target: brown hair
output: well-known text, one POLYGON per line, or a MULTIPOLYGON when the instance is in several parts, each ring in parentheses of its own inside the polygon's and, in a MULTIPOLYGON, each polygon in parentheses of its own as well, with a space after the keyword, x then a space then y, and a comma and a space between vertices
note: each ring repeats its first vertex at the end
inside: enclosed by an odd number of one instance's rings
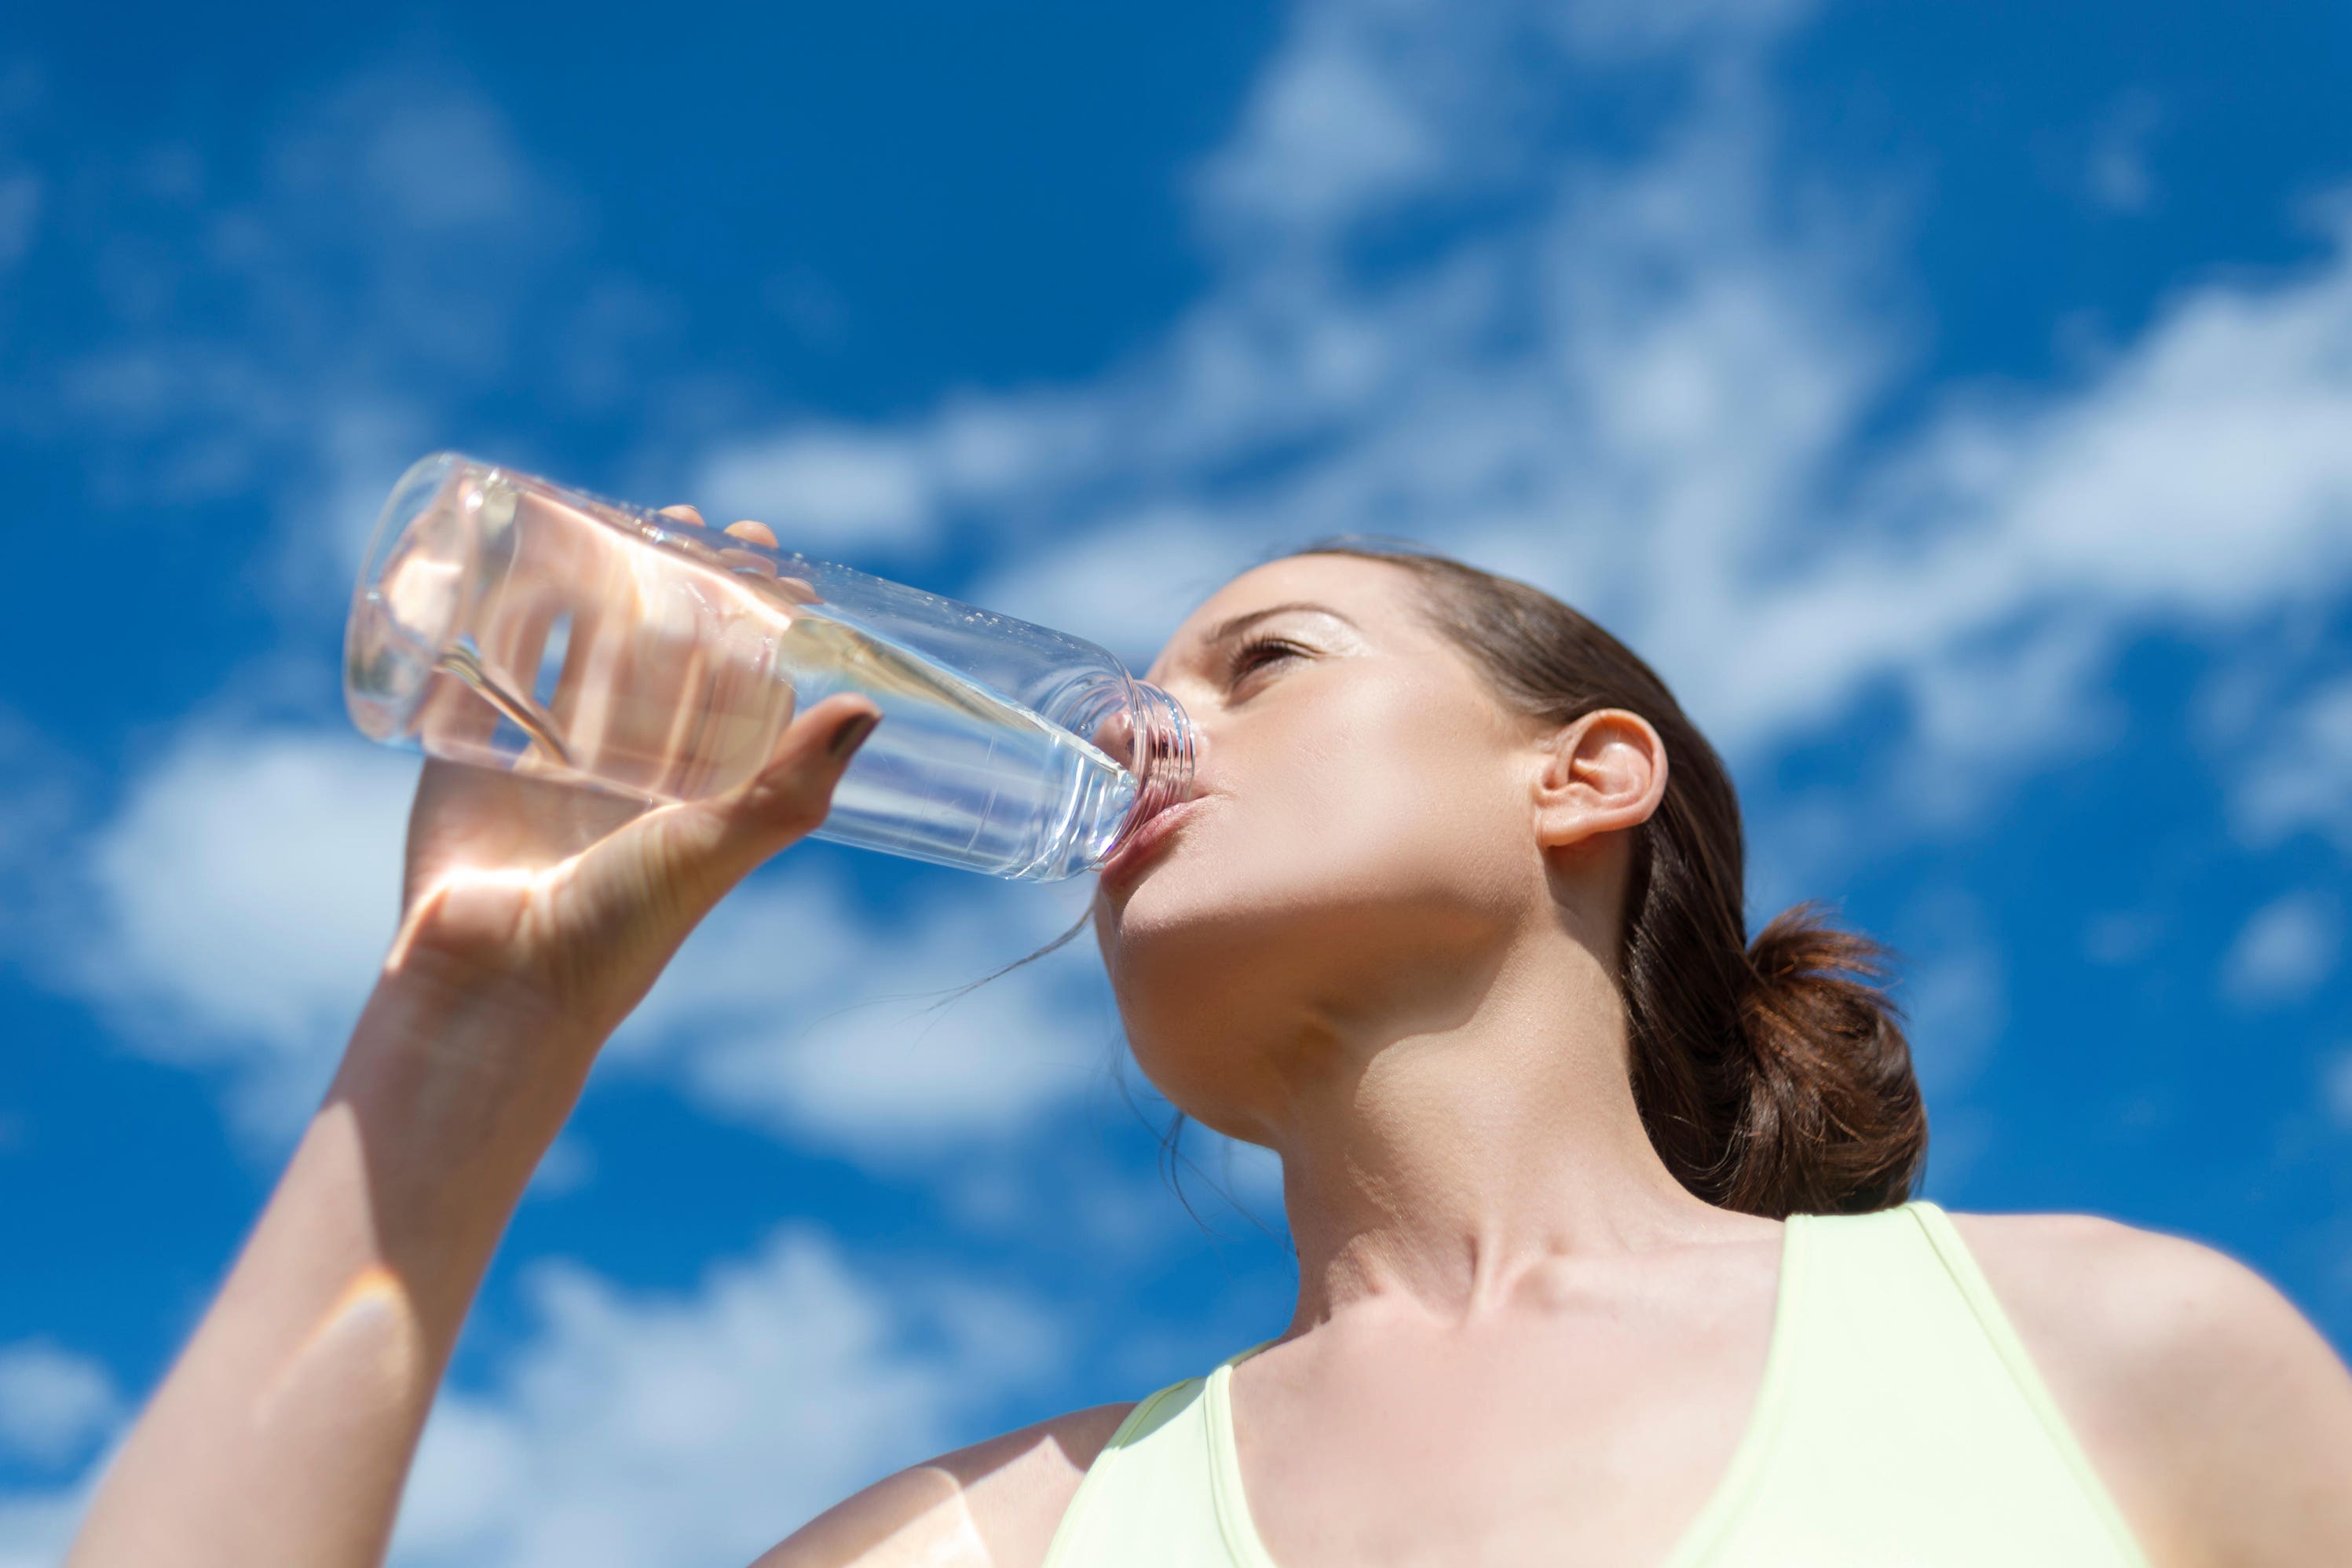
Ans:
POLYGON ((1556 726, 1611 706, 1639 714, 1660 734, 1668 757, 1668 782, 1661 806, 1639 830, 1624 895, 1620 985, 1628 1014, 1633 1090, 1648 1134, 1670 1170, 1693 1193, 1722 1207, 1778 1218, 1794 1212, 1864 1212, 1905 1202, 1924 1166, 1928 1129, 1898 1010, 1880 988, 1890 955, 1872 939, 1829 925, 1811 904, 1780 914, 1748 942, 1744 910, 1744 833, 1727 768, 1654 671, 1617 638, 1539 589, 1413 547, 1345 536, 1293 551, 1383 560, 1415 575, 1431 621, 1467 653, 1510 705, 1556 726))

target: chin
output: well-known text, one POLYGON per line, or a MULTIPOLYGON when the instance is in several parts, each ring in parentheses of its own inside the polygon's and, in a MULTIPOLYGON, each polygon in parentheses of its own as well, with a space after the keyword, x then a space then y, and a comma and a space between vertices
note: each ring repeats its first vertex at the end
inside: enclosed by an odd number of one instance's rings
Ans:
POLYGON ((1197 1119, 1220 1126, 1213 1085, 1244 1072, 1301 1028, 1383 999, 1402 1017, 1419 1010, 1410 999, 1440 989, 1450 998, 1507 937, 1513 912, 1470 858, 1453 853, 1422 861, 1390 853, 1350 862, 1334 859, 1328 837, 1303 831, 1268 841, 1212 843, 1206 834, 1176 845, 1106 899, 1097 923, 1097 938, 1136 1060, 1161 1092, 1197 1119))
POLYGON ((1330 864, 1292 864, 1278 848, 1255 841, 1260 835, 1219 838, 1209 820, 1199 819, 1116 885, 1106 884, 1097 932, 1115 984, 1169 970, 1200 982, 1233 967, 1244 953, 1272 941, 1277 947, 1296 941, 1299 919, 1329 896, 1330 864))

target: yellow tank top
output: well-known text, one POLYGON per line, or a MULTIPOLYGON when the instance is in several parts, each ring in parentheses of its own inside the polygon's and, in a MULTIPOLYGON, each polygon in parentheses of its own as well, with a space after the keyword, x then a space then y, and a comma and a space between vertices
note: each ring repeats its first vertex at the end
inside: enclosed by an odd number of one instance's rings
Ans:
MULTIPOLYGON (((1932 1203, 1919 1202, 1865 1217, 1792 1217, 1785 1229, 1775 1317, 1760 1392, 1728 1469, 1667 1559, 1665 1568, 2147 1568, 2144 1559, 1948 1218, 1932 1203)), ((1275 1568, 1250 1520, 1236 1459, 1228 1397, 1232 1368, 1271 1340, 1141 1401, 1124 1421, 1084 1479, 1050 1545, 1044 1568, 1275 1568)))

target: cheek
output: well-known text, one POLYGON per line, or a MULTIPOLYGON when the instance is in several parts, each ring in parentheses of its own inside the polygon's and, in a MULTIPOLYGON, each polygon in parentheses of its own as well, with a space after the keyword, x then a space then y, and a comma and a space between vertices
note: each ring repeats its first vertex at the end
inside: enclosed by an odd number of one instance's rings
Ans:
POLYGON ((1292 907, 1391 903, 1402 911, 1441 901, 1481 904, 1517 894, 1515 866, 1534 856, 1530 810, 1488 716, 1462 703, 1459 694, 1386 678, 1329 683, 1233 735, 1227 782, 1234 792, 1136 892, 1139 908, 1241 904, 1292 907))
POLYGON ((1318 715, 1318 744, 1304 756, 1293 787, 1276 791, 1293 831, 1263 849, 1307 874, 1341 885, 1362 880, 1366 892, 1409 899, 1416 890, 1473 895, 1492 884, 1528 826, 1526 802, 1515 795, 1494 735, 1481 727, 1479 716, 1434 706, 1441 699, 1389 683, 1367 683, 1367 691, 1318 715))

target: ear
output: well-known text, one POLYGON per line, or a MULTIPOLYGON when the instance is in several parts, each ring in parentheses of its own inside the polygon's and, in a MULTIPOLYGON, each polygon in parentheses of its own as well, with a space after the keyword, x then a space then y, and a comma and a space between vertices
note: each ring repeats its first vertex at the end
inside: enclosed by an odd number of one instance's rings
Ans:
POLYGON ((1623 708, 1604 708, 1589 713, 1559 730, 1549 742, 1536 784, 1538 841, 1547 849, 1562 848, 1647 821, 1662 801, 1667 779, 1667 758, 1663 740, 1647 720, 1623 708))

